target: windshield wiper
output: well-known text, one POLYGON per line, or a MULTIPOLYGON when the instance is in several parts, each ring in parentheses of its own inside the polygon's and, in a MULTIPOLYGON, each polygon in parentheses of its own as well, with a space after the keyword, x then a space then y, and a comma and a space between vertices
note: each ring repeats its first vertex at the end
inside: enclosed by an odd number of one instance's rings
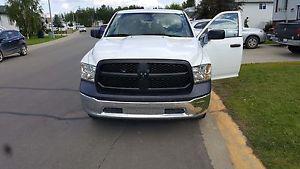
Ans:
POLYGON ((108 37, 125 37, 130 36, 132 35, 126 34, 112 34, 107 36, 108 37))

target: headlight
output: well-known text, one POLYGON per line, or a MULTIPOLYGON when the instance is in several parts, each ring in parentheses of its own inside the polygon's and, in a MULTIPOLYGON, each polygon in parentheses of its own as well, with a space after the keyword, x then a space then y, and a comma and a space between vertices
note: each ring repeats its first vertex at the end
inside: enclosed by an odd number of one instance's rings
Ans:
POLYGON ((81 78, 88 81, 94 82, 96 67, 97 66, 89 65, 91 64, 81 63, 81 78))
POLYGON ((203 65, 195 66, 191 69, 193 69, 193 73, 194 81, 195 84, 198 83, 212 79, 211 78, 211 64, 201 64, 203 65))

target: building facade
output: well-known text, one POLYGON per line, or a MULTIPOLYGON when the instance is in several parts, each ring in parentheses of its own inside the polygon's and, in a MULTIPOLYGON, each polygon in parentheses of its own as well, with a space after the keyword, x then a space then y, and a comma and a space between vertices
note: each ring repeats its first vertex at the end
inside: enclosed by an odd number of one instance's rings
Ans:
POLYGON ((278 21, 276 22, 285 21, 293 21, 300 20, 300 0, 274 0, 274 6, 273 21, 278 21))
MULTIPOLYGON (((266 24, 272 21, 273 7, 273 0, 235 0, 236 2, 241 3, 241 8, 242 18, 243 22, 247 17, 249 18, 249 22, 248 23, 249 27, 258 28, 264 28, 266 24)), ((195 5, 196 5, 200 4, 202 0, 195 0, 195 5)))
POLYGON ((248 23, 249 27, 258 28, 259 28, 263 29, 267 23, 271 22, 272 21, 273 7, 273 0, 236 0, 236 2, 238 2, 242 4, 241 6, 241 10, 243 22, 248 16, 248 23))
POLYGON ((6 13, 5 6, 1 5, 3 6, 0 6, 0 29, 6 29, 19 30, 19 28, 17 27, 15 22, 11 21, 7 14, 6 13))

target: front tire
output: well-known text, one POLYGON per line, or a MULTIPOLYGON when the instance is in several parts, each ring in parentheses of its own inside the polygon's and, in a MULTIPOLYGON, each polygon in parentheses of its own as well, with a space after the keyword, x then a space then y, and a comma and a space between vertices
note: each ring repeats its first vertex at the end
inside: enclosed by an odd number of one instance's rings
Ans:
POLYGON ((99 118, 91 114, 88 114, 88 115, 92 120, 96 120, 99 119, 99 118))
POLYGON ((28 52, 27 47, 26 45, 22 45, 20 49, 20 52, 19 52, 21 56, 23 56, 27 55, 28 52))
POLYGON ((291 52, 296 54, 300 54, 300 47, 298 46, 288 46, 288 48, 291 52))
POLYGON ((199 120, 204 119, 206 117, 206 113, 204 114, 203 114, 194 118, 194 119, 199 120))
POLYGON ((259 38, 255 36, 249 36, 246 40, 245 44, 246 48, 250 49, 254 49, 258 47, 259 42, 259 38))
POLYGON ((0 54, 0 62, 2 62, 4 58, 3 54, 2 53, 1 51, 0 54))

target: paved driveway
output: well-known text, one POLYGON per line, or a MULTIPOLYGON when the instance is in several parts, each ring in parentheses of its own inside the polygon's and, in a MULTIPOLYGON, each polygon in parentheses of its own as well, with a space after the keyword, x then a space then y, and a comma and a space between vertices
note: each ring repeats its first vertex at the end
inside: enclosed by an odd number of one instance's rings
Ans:
MULTIPOLYGON (((28 56, 10 58, 0 64, 0 163, 1 169, 92 169, 100 168, 113 169, 203 169, 212 169, 211 162, 204 144, 198 120, 152 121, 92 120, 82 111, 78 89, 80 80, 79 63, 83 55, 95 45, 96 39, 90 38, 86 32, 67 40, 33 49, 28 56)), ((228 155, 219 152, 220 158, 228 155)), ((219 144, 218 140, 214 140, 219 144)))
POLYGON ((244 49, 243 63, 255 63, 274 62, 294 61, 300 61, 300 54, 294 54, 292 53, 285 47, 277 45, 260 45, 259 48, 255 49, 244 49))

